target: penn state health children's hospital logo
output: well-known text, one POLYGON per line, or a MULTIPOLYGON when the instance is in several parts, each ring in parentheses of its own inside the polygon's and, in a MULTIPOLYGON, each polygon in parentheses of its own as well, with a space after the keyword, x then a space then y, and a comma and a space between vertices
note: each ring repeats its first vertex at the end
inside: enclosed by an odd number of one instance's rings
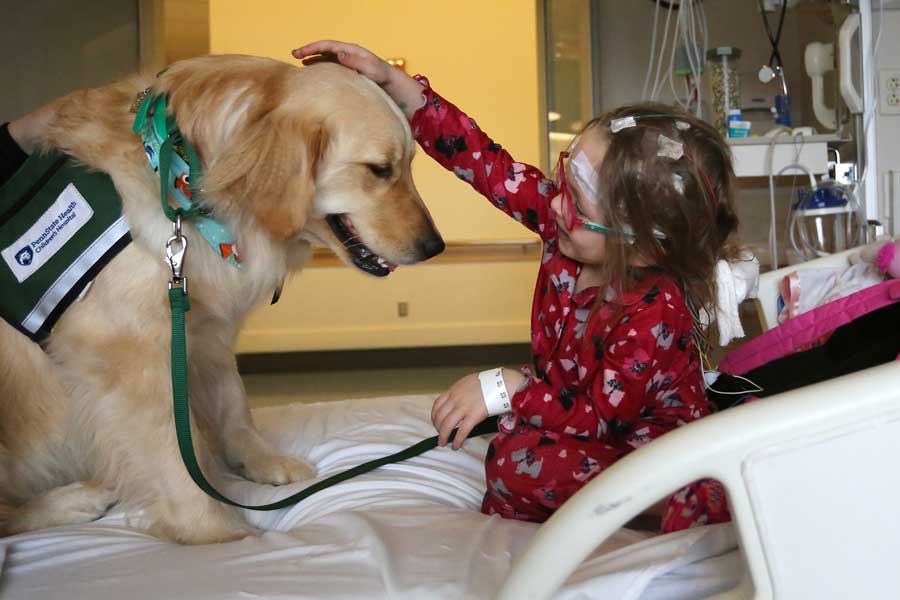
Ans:
MULTIPOLYGON (((2 260, 18 282, 22 283, 45 265, 86 225, 93 215, 93 210, 84 197, 72 183, 68 183, 52 204, 41 214, 36 217, 15 223, 17 227, 27 226, 27 230, 5 248, 0 249, 2 260)), ((4 270, 0 269, 1 276, 4 270)))
POLYGON ((29 245, 16 252, 15 259, 17 263, 23 266, 27 266, 31 264, 33 259, 33 253, 29 245))

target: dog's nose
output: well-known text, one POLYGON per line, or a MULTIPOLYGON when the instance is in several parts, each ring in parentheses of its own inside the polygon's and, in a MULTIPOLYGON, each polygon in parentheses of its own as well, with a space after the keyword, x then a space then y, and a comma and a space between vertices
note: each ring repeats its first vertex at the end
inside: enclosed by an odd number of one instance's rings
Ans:
POLYGON ((445 244, 442 238, 438 235, 437 235, 427 237, 420 241, 420 250, 423 256, 423 260, 426 260, 440 254, 445 248, 445 244))

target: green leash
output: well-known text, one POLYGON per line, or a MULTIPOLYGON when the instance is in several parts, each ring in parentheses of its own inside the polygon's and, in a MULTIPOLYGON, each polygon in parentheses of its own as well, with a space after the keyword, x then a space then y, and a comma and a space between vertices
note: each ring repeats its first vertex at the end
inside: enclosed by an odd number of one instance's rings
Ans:
MULTIPOLYGON (((184 465, 194 482, 205 492, 220 502, 252 510, 276 510, 293 505, 331 486, 388 464, 402 461, 424 453, 437 446, 438 436, 433 436, 396 453, 367 462, 322 480, 292 495, 272 503, 259 506, 250 506, 231 500, 220 493, 203 475, 194 452, 194 444, 191 434, 191 419, 188 399, 187 362, 187 351, 185 347, 184 315, 191 307, 187 292, 182 288, 173 286, 169 291, 169 304, 172 308, 172 391, 175 407, 175 430, 178 435, 178 445, 184 465)), ((489 417, 473 428, 469 438, 497 432, 497 417, 489 417)), ((453 441, 456 431, 450 434, 449 442, 453 441)))
MULTIPOLYGON (((190 309, 187 282, 183 269, 188 243, 181 230, 182 221, 201 215, 200 202, 186 208, 180 207, 174 208, 169 204, 167 187, 171 158, 176 144, 187 153, 190 170, 190 181, 196 198, 200 197, 200 165, 194 148, 180 133, 173 117, 166 118, 165 98, 146 98, 142 102, 135 120, 135 132, 140 130, 139 124, 144 122, 150 102, 156 102, 153 117, 159 130, 166 131, 166 139, 160 148, 159 165, 161 188, 160 197, 164 213, 173 223, 173 235, 166 241, 166 259, 173 273, 168 292, 172 318, 171 347, 171 371, 173 391, 173 408, 178 446, 186 469, 196 485, 213 498, 228 505, 251 510, 265 511, 276 510, 296 504, 322 490, 385 465, 403 461, 437 447, 438 436, 427 438, 397 453, 367 462, 318 482, 290 496, 269 504, 256 506, 240 504, 221 494, 205 477, 198 463, 194 449, 190 424, 185 323, 185 313, 190 309)), ((467 437, 475 437, 498 432, 497 417, 489 417, 477 425, 467 437)), ((450 433, 449 442, 454 440, 456 430, 450 433)))
MULTIPOLYGON (((293 495, 269 504, 254 506, 241 504, 231 500, 216 490, 203 475, 196 458, 191 434, 186 361, 185 314, 190 308, 189 298, 184 288, 174 286, 169 289, 169 299, 172 312, 172 376, 175 420, 178 443, 184 464, 193 481, 208 495, 226 504, 246 509, 262 511, 276 510, 296 504, 318 492, 339 483, 391 463, 400 462, 421 454, 437 446, 438 436, 427 438, 397 453, 364 463, 318 482, 293 495)), ((471 437, 497 433, 497 417, 489 417, 477 425, 467 437, 471 437)), ((450 434, 449 442, 453 441, 456 431, 450 434)))

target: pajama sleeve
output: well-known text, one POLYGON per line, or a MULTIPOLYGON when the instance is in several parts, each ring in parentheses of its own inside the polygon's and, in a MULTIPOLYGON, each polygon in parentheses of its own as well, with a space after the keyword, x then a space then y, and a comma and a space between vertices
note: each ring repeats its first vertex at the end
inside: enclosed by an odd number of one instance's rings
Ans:
POLYGON ((612 435, 627 449, 635 449, 679 426, 709 414, 710 410, 702 383, 702 372, 693 351, 691 337, 692 322, 689 315, 670 310, 650 310, 656 307, 663 308, 662 301, 635 314, 625 323, 621 323, 611 332, 600 370, 592 388, 596 408, 611 429, 612 435))
POLYGON ((589 396, 564 387, 555 387, 531 374, 526 381, 513 396, 511 400, 512 409, 518 417, 523 418, 532 425, 541 429, 588 438, 599 439, 598 415, 589 396))
POLYGON ((475 122, 456 107, 433 91, 425 78, 417 75, 417 80, 425 86, 423 92, 425 103, 410 120, 413 134, 425 152, 443 166, 468 183, 497 207, 545 239, 549 214, 549 204, 555 193, 555 185, 535 167, 517 162, 501 147, 480 130, 475 122))
POLYGON ((668 432, 682 425, 708 415, 712 412, 708 402, 704 396, 693 400, 686 400, 680 395, 667 394, 665 390, 658 390, 655 394, 647 398, 645 407, 642 415, 625 437, 624 442, 631 448, 638 448, 668 432))
POLYGON ((691 360, 690 317, 685 318, 676 311, 666 310, 661 301, 632 313, 618 323, 602 341, 602 356, 588 368, 586 376, 592 378, 584 393, 576 393, 564 387, 555 387, 532 376, 512 397, 512 406, 517 415, 537 427, 548 430, 609 441, 626 452, 643 444, 682 424, 696 419, 709 413, 708 403, 703 392, 699 369, 691 360))

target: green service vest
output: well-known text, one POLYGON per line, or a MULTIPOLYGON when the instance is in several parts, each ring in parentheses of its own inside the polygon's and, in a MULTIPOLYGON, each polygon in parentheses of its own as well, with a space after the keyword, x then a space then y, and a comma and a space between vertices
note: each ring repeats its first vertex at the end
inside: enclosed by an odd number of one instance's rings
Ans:
POLYGON ((121 200, 109 176, 104 173, 89 171, 64 154, 52 152, 47 154, 34 153, 0 189, 0 316, 18 330, 39 344, 45 340, 62 314, 109 261, 131 241, 128 224, 122 212, 121 200))

